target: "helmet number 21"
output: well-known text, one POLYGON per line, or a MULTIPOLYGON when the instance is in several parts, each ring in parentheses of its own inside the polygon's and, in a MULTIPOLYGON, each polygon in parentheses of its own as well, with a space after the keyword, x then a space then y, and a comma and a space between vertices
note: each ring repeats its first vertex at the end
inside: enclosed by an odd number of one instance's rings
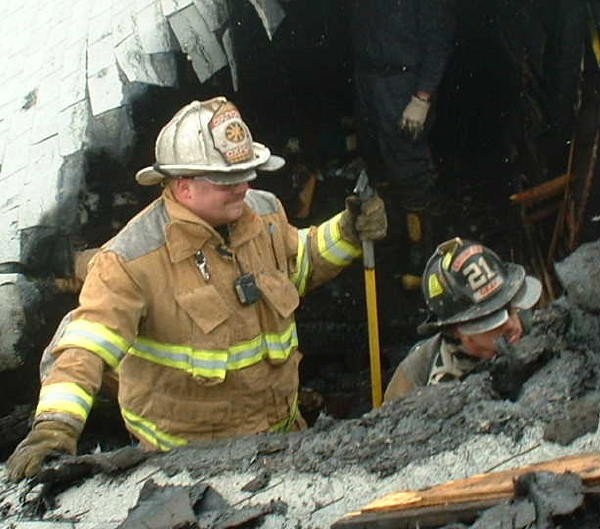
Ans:
POLYGON ((480 256, 476 262, 471 262, 463 269, 463 273, 467 279, 470 287, 474 291, 476 291, 496 276, 496 272, 492 271, 489 266, 484 257, 480 256))

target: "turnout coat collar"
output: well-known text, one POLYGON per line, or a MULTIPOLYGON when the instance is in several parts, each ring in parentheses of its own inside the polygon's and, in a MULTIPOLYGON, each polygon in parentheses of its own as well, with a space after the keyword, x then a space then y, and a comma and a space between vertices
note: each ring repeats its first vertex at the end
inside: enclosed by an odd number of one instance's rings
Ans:
MULTIPOLYGON (((170 259, 172 263, 177 263, 186 259, 193 255, 211 239, 217 238, 223 242, 223 239, 216 229, 184 206, 175 200, 171 190, 167 187, 162 195, 170 221, 166 228, 166 244, 170 259)), ((230 225, 231 240, 228 245, 232 249, 260 235, 261 223, 257 214, 246 204, 240 218, 230 225)))

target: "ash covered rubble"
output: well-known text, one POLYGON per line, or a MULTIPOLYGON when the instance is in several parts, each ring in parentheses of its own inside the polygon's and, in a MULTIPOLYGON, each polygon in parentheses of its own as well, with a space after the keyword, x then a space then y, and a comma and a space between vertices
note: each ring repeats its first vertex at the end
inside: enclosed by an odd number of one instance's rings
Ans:
MULTIPOLYGON (((82 529, 101 527, 248 527, 260 522, 265 528, 328 528, 348 512, 392 491, 422 488, 453 479, 578 453, 600 452, 598 418, 600 407, 600 277, 596 263, 600 261, 600 241, 585 244, 555 267, 566 294, 546 308, 536 311, 531 333, 521 341, 516 352, 524 363, 527 376, 513 401, 497 394, 490 373, 483 370, 461 381, 420 388, 401 401, 389 403, 356 419, 338 420, 322 414, 309 430, 286 435, 264 434, 219 442, 198 443, 167 453, 140 457, 136 449, 127 448, 125 456, 109 452, 52 461, 36 483, 14 485, 0 481, 0 510, 5 518, 5 528, 26 529, 28 520, 43 520, 49 524, 62 520, 82 529), (144 518, 158 520, 155 510, 177 514, 170 518, 163 516, 159 525, 144 525, 144 518), (106 463, 116 457, 119 464, 106 463)), ((517 518, 518 507, 529 513, 528 524, 560 521, 563 527, 597 527, 590 522, 600 510, 598 496, 584 493, 577 481, 539 474, 520 484, 520 498, 485 511, 470 525, 449 525, 445 527, 504 527, 502 520, 517 518), (556 505, 555 498, 568 488, 578 501, 556 505)))

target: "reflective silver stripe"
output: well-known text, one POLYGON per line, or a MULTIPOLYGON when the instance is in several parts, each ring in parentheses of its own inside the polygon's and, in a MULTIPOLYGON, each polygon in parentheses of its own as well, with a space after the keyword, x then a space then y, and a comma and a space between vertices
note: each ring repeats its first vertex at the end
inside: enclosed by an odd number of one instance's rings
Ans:
POLYGON ((98 334, 81 329, 77 331, 68 331, 65 333, 65 337, 74 336, 80 336, 87 339, 95 342, 98 346, 102 348, 108 353, 116 359, 117 363, 124 357, 124 352, 120 348, 109 341, 103 338, 98 334))
MULTIPOLYGON (((269 339, 270 335, 265 335, 268 351, 274 351, 278 350, 282 353, 287 357, 290 353, 290 349, 298 345, 297 327, 294 322, 285 334, 289 334, 289 337, 285 337, 285 343, 280 340, 274 341, 269 339)), ((281 336, 284 337, 283 333, 281 336)))
POLYGON ((68 402, 79 405, 88 415, 91 409, 91 405, 84 399, 76 395, 61 392, 59 393, 48 395, 41 397, 38 406, 41 408, 45 408, 53 403, 68 402))
POLYGON ((140 337, 129 350, 130 354, 158 364, 182 370, 194 376, 199 376, 224 379, 227 371, 240 369, 255 364, 268 357, 274 360, 285 360, 298 345, 297 331, 295 322, 291 322, 287 330, 279 334, 275 333, 260 334, 253 339, 221 350, 195 350, 186 346, 171 345, 157 342, 147 338, 140 337))
POLYGON ((57 347, 81 347, 100 356, 104 361, 112 367, 116 368, 124 356, 127 348, 127 342, 121 337, 100 324, 83 320, 76 320, 71 322, 66 326, 64 334, 57 343, 57 347))
POLYGON ((68 382, 49 384, 41 388, 39 401, 36 410, 36 416, 42 413, 50 411, 64 413, 75 416, 85 422, 93 404, 93 397, 77 384, 68 382))
POLYGON ((262 359, 263 355, 262 354, 267 348, 266 340, 265 342, 258 344, 250 349, 236 352, 231 352, 227 360, 226 365, 228 370, 239 368, 256 362, 262 359))
POLYGON ((323 258, 335 265, 342 266, 350 264, 354 258, 361 254, 361 249, 354 246, 341 238, 339 226, 339 220, 341 213, 318 226, 317 233, 318 249, 323 258))
POLYGON ((139 416, 122 407, 122 415, 125 422, 134 433, 140 438, 145 440, 152 445, 163 451, 167 451, 187 444, 188 440, 174 436, 168 434, 159 430, 154 423, 139 416))
POLYGON ((228 370, 237 369, 251 365, 258 362, 267 356, 278 361, 287 358, 291 352, 298 344, 296 324, 293 323, 288 330, 278 336, 266 334, 258 336, 261 340, 256 346, 251 349, 239 352, 231 351, 229 357, 227 364, 228 370))
MULTIPOLYGON (((200 353, 200 351, 195 351, 190 348, 188 352, 173 352, 166 349, 168 345, 156 342, 150 343, 144 339, 138 339, 131 348, 137 351, 145 353, 158 359, 167 360, 177 364, 184 363, 198 369, 208 370, 223 371, 226 369, 227 359, 220 360, 215 358, 209 359, 205 359, 197 358, 195 353, 200 353)), ((203 351, 204 354, 210 354, 209 352, 203 351)), ((220 353, 218 350, 214 352, 220 353)))
POLYGON ((298 399, 298 393, 296 392, 294 396, 294 400, 290 408, 289 416, 285 418, 271 426, 268 431, 273 432, 289 432, 293 427, 297 419, 299 414, 298 399))
POLYGON ((298 231, 298 244, 296 264, 296 271, 292 278, 292 280, 299 294, 302 295, 305 293, 309 275, 311 270, 310 263, 310 258, 308 244, 309 229, 303 229, 298 231))
POLYGON ((52 353, 59 341, 64 335, 66 327, 70 322, 72 317, 73 311, 69 311, 62 319, 50 342, 43 351, 39 367, 40 371, 40 378, 43 383, 56 359, 52 353))

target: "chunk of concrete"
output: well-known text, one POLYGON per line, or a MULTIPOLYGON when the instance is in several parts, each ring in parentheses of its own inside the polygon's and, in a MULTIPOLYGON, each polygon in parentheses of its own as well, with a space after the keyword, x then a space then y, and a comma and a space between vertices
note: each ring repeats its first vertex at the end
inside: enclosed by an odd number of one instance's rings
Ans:
POLYGON ((0 274, 0 372, 20 367, 24 361, 20 340, 26 339, 22 334, 27 325, 28 319, 32 317, 39 305, 40 295, 38 288, 35 284, 26 279, 24 275, 17 273, 0 274))
POLYGON ((600 312, 600 268, 598 264, 600 260, 600 240, 597 241, 583 244, 570 255, 560 262, 555 263, 555 270, 561 284, 566 291, 568 297, 574 304, 587 311, 600 312))

